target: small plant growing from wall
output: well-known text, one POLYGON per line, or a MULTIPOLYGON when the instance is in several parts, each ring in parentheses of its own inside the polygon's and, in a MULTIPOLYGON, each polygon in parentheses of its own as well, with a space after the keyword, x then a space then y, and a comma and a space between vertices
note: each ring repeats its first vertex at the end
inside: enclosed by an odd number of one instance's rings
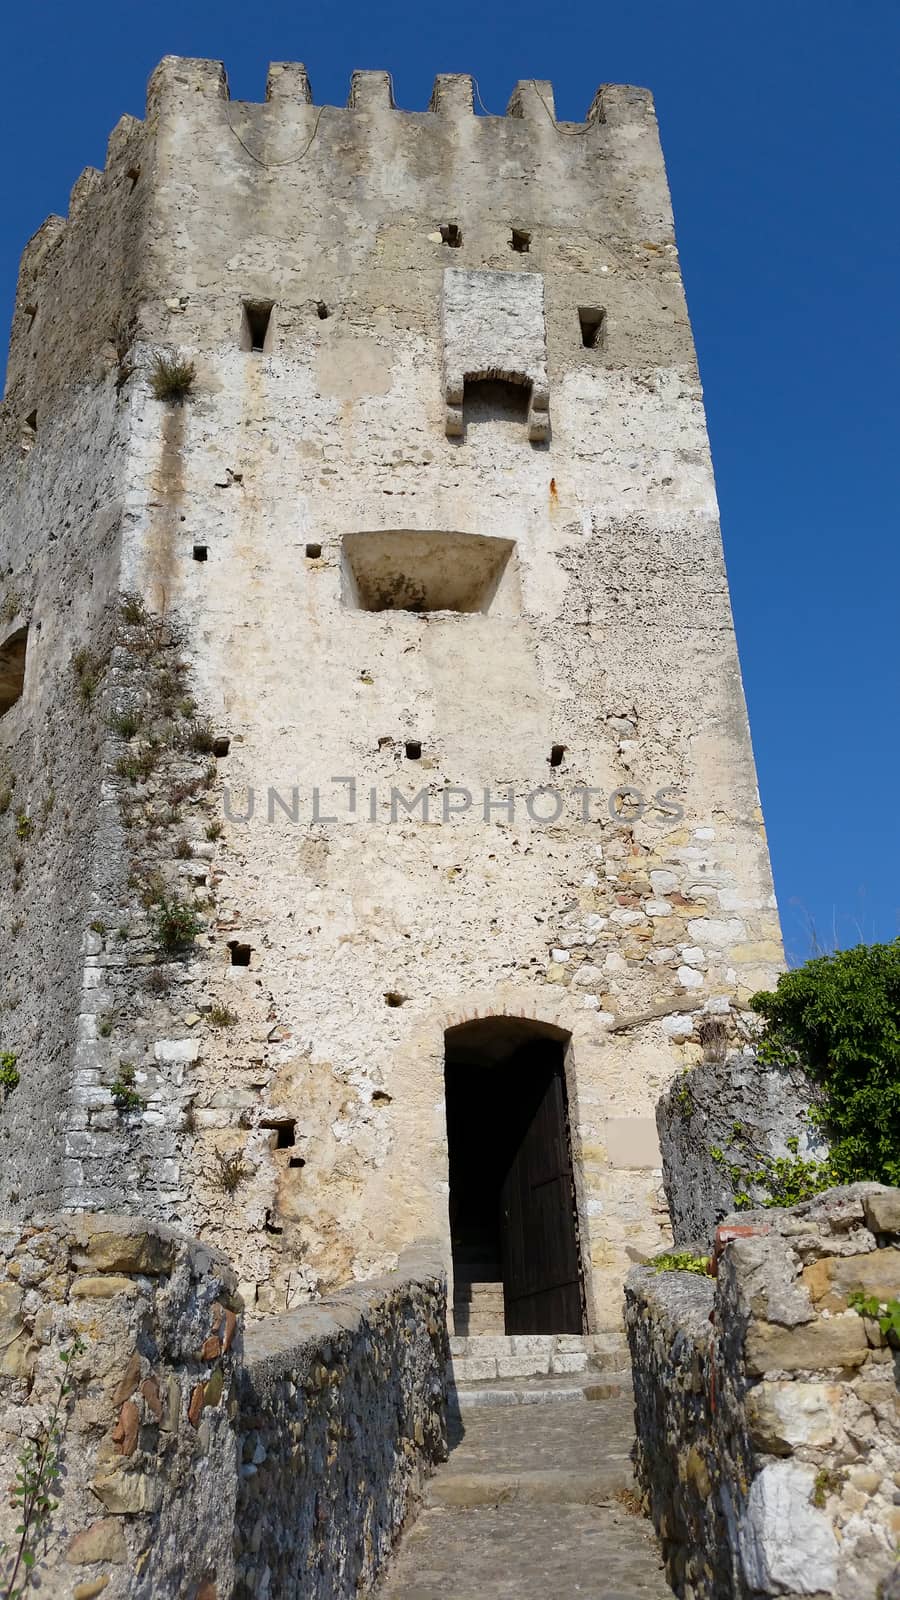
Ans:
POLYGON ((154 929, 157 941, 161 948, 170 953, 184 949, 192 944, 201 926, 193 906, 175 895, 169 896, 161 895, 156 904, 154 919, 154 929))
POLYGON ((159 401, 181 403, 191 392, 196 376, 196 369, 193 361, 177 353, 157 351, 152 358, 149 377, 150 387, 155 398, 159 401))
POLYGON ((215 1155, 216 1164, 215 1181, 218 1187, 226 1193, 233 1194, 250 1175, 250 1170, 246 1163, 242 1152, 229 1153, 217 1151, 215 1155))
POLYGON ((34 1586, 33 1579, 38 1577, 38 1547, 47 1543, 53 1515, 59 1504, 53 1497, 62 1475, 61 1451, 69 1415, 68 1401, 75 1388, 70 1366, 87 1348, 78 1336, 58 1354, 63 1370, 56 1388, 48 1420, 40 1429, 36 1440, 26 1440, 19 1449, 14 1480, 9 1492, 9 1503, 21 1518, 15 1530, 19 1540, 12 1549, 0 1544, 0 1557, 5 1565, 1 1600, 19 1600, 34 1586))
POLYGON ((238 1020, 237 1014, 225 1005, 214 1005, 209 1012, 209 1019, 210 1025, 216 1028, 225 1028, 233 1026, 238 1020))
POLYGON ((683 1271, 705 1276, 709 1273, 710 1257, 706 1255, 695 1255, 688 1251, 677 1251, 675 1252, 665 1252, 653 1258, 649 1264, 656 1272, 683 1271))
POLYGON ((15 1054, 8 1052, 0 1052, 0 1104, 4 1103, 8 1096, 18 1085, 20 1081, 20 1075, 17 1068, 17 1058, 15 1054))
POLYGON ((104 669, 105 663, 97 653, 88 647, 81 647, 72 656, 72 666, 75 674, 79 697, 85 706, 89 705, 95 697, 104 669))
POLYGON ((15 831, 17 839, 23 842, 27 842, 32 838, 35 828, 35 822, 26 812, 22 811, 17 813, 15 823, 15 831))
POLYGON ((110 1089, 115 1106, 119 1112, 128 1112, 144 1109, 144 1101, 135 1088, 135 1070, 131 1063, 122 1061, 120 1065, 119 1074, 110 1089))

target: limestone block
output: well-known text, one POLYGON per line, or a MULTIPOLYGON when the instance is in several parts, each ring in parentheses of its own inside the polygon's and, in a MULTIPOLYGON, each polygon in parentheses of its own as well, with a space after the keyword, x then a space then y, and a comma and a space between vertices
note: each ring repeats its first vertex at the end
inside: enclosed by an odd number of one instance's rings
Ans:
POLYGON ((874 1233, 900 1232, 900 1189, 893 1188, 869 1194, 864 1197, 863 1203, 867 1227, 874 1233))
POLYGON ((841 1390, 839 1386, 798 1381, 764 1381, 748 1393, 747 1412, 752 1441, 760 1451, 777 1455, 786 1455, 798 1446, 805 1445, 818 1448, 833 1442, 836 1437, 841 1390))
POLYGON ((466 381, 499 380, 525 385, 529 392, 527 434, 532 441, 547 440, 550 428, 543 276, 538 273, 446 269, 444 273, 442 316, 443 340, 443 374, 447 435, 458 436, 464 433, 463 402, 466 381))
POLYGON ((101 1276, 85 1275, 74 1279, 69 1293, 73 1299, 110 1299, 119 1294, 124 1294, 132 1298, 138 1294, 138 1285, 130 1278, 115 1274, 101 1276))
POLYGON ((80 1242, 86 1243, 86 1262, 99 1271, 148 1274, 154 1275, 171 1271, 174 1262, 176 1246, 174 1240, 140 1225, 129 1225, 125 1218, 111 1225, 111 1219, 86 1217, 79 1219, 80 1242))
POLYGON ((833 1593, 836 1585, 838 1544, 827 1516, 811 1504, 815 1478, 815 1469, 792 1462, 776 1462, 766 1466, 752 1483, 747 1506, 739 1526, 739 1544, 741 1563, 748 1590, 764 1595, 808 1595, 833 1593))
POLYGON ((770 1371, 813 1371, 847 1367, 858 1367, 866 1358, 869 1349, 862 1320, 854 1313, 849 1312, 789 1328, 757 1320, 750 1322, 745 1339, 745 1359, 748 1373, 758 1375, 770 1371))
POLYGON ((161 1483, 147 1475, 122 1469, 114 1469, 96 1477, 91 1484, 91 1489, 110 1513, 126 1515, 158 1511, 162 1497, 161 1483))

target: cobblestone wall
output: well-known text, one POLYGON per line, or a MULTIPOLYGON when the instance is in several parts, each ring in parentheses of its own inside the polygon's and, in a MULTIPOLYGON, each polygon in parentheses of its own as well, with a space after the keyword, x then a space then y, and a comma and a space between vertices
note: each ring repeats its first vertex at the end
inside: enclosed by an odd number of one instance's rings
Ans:
MULTIPOLYGON (((47 1593, 73 1600, 148 1600, 165 1594, 183 1600, 224 1600, 291 1593, 299 1598, 351 1596, 370 1587, 410 1509, 420 1479, 444 1453, 445 1296, 439 1272, 423 1258, 408 1258, 397 1275, 350 1289, 326 1303, 273 1318, 255 1329, 245 1360, 235 1274, 222 1255, 157 1223, 97 1215, 51 1219, 0 1231, 0 1471, 4 1484, 13 1482, 29 1442, 40 1455, 60 1405, 59 1470, 47 1488, 58 1504, 32 1544, 36 1571, 47 1593), (60 1384, 68 1371, 71 1390, 60 1399, 60 1384)), ((16 1557, 21 1510, 7 1501, 0 1505, 0 1575, 8 1584, 16 1557)))
POLYGON ((900 1296, 900 1191, 875 1184, 838 1189, 788 1210, 747 1212, 719 1230, 717 1279, 634 1268, 626 1288, 626 1321, 634 1366, 638 1475, 663 1546, 669 1581, 685 1600, 813 1595, 870 1600, 892 1573, 900 1530, 900 1424, 897 1407, 897 1357, 875 1322, 862 1318, 847 1305, 854 1288, 885 1301, 900 1296))

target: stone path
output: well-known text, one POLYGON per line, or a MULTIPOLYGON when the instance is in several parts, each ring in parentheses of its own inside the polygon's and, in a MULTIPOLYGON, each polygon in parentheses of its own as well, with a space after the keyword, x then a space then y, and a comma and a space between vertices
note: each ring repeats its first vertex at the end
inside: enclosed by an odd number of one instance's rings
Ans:
POLYGON ((610 1600, 671 1600, 650 1524, 623 1504, 633 1480, 629 1454, 634 1430, 631 1396, 621 1393, 594 1400, 570 1387, 553 1393, 539 1377, 520 1381, 514 1403, 497 1403, 497 1397, 459 1411, 452 1429, 450 1458, 430 1482, 424 1507, 406 1534, 378 1592, 379 1600, 610 1600))

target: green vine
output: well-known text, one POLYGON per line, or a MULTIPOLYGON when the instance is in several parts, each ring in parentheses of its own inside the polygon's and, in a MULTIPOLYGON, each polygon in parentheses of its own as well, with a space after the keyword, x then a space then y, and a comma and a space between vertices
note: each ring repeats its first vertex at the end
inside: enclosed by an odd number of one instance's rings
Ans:
POLYGON ((787 1140, 788 1156, 776 1157, 756 1146, 740 1123, 734 1123, 728 1142, 728 1153, 715 1145, 710 1148, 711 1159, 724 1170, 731 1185, 736 1210, 792 1206, 821 1192, 839 1181, 829 1160, 822 1161, 798 1155, 799 1140, 796 1136, 787 1140))
POLYGON ((17 1087, 20 1081, 20 1076, 17 1066, 17 1056, 10 1052, 0 1052, 0 1105, 10 1093, 17 1087))

